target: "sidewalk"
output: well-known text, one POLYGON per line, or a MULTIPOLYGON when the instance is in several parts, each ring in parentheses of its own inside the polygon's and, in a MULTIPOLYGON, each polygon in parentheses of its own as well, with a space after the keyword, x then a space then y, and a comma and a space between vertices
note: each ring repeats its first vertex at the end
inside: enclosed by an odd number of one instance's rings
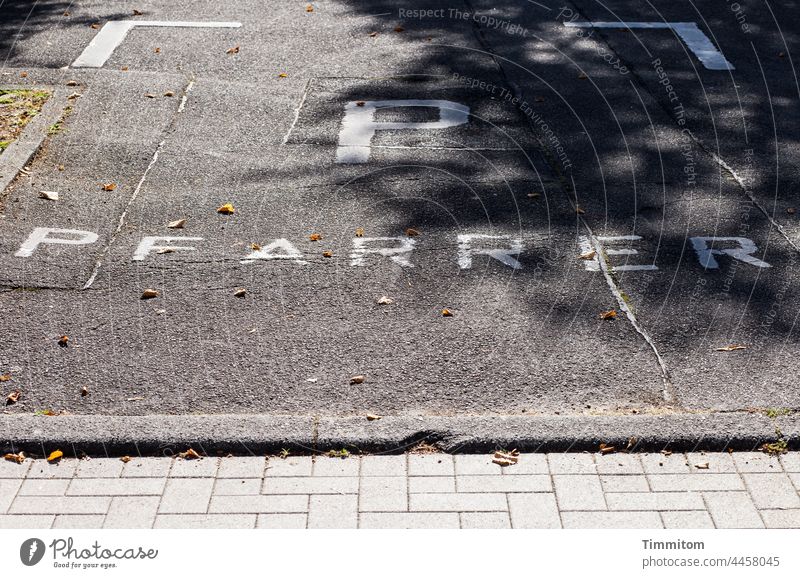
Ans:
POLYGON ((22 464, 0 461, 0 528, 481 528, 800 528, 800 451, 773 458, 763 453, 741 452, 734 453, 640 454, 521 454, 518 464, 501 468, 491 462, 491 455, 416 454, 338 458, 323 457, 229 457, 186 460, 175 458, 134 458, 124 464, 119 458, 65 459, 57 464, 28 459, 22 464))

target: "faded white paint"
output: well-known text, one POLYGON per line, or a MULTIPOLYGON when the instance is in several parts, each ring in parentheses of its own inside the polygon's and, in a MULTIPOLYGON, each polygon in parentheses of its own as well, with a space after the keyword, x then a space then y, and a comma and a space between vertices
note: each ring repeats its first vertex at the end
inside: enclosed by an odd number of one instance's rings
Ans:
MULTIPOLYGON (((640 253, 636 250, 627 248, 623 249, 605 248, 606 243, 626 242, 642 240, 642 237, 637 235, 625 235, 623 236, 598 236, 596 240, 603 245, 603 250, 606 255, 636 255, 640 253)), ((634 265, 620 265, 611 267, 613 272, 636 271, 654 271, 659 269, 654 265, 634 265)))
POLYGON ((133 261, 142 261, 152 252, 161 250, 180 251, 195 251, 197 247, 189 246, 173 245, 174 242, 201 241, 205 240, 199 237, 178 237, 146 236, 140 242, 132 258, 133 261), (164 245, 155 245, 162 242, 169 244, 164 245))
POLYGON ((188 28, 241 28, 241 22, 200 22, 168 21, 120 20, 107 22, 98 32, 89 44, 72 64, 72 68, 101 68, 115 50, 124 40, 130 31, 135 27, 165 27, 188 28))
POLYGON ((457 126, 468 122, 469 110, 467 106, 447 100, 427 100, 412 99, 408 100, 360 101, 349 101, 345 106, 345 113, 339 135, 336 162, 347 164, 366 163, 369 159, 371 142, 377 130, 399 130, 442 129, 457 126), (391 108, 404 108, 407 107, 419 107, 438 108, 440 120, 427 122, 376 122, 375 117, 376 110, 391 108))
POLYGON ((582 234, 579 238, 579 255, 587 255, 592 252, 594 252, 594 256, 590 258, 584 259, 585 263, 585 270, 595 272, 599 272, 600 270, 597 251, 588 237, 582 234))
POLYGON ((762 268, 767 268, 772 266, 762 260, 752 256, 758 249, 756 245, 752 240, 742 237, 692 237, 690 240, 699 260, 700 264, 706 269, 719 269, 719 264, 714 255, 726 255, 745 263, 762 268), (720 243, 736 242, 738 247, 722 249, 718 248, 712 248, 713 244, 720 243))
POLYGON ((353 239, 353 248, 351 254, 351 266, 362 266, 366 264, 366 256, 369 254, 375 254, 390 258, 395 263, 403 267, 413 267, 408 258, 415 245, 414 239, 407 237, 358 237, 353 239), (393 247, 381 247, 367 246, 374 243, 393 243, 397 245, 393 247))
POLYGON ((97 241, 98 237, 96 233, 82 230, 38 227, 37 226, 14 255, 18 257, 30 257, 40 245, 45 244, 74 245, 84 245, 91 244, 97 241), (61 235, 56 237, 50 235, 61 235), (70 236, 65 238, 65 235, 70 236))
POLYGON ((469 269, 472 267, 473 255, 486 255, 514 269, 521 269, 522 265, 515 257, 522 253, 523 247, 521 239, 511 237, 506 235, 496 236, 485 234, 463 234, 458 236, 458 261, 460 269, 469 269), (504 241, 508 246, 505 248, 473 248, 473 241, 478 241, 485 240, 504 241))
POLYGON ((563 22, 568 27, 592 28, 631 29, 672 29, 708 70, 734 70, 735 68, 713 44, 707 36, 698 26, 695 22, 563 22))
POLYGON ((258 260, 292 260, 297 264, 304 265, 309 263, 303 259, 303 254, 288 240, 284 238, 279 238, 268 244, 261 247, 261 249, 253 251, 239 262, 244 263, 249 263, 258 260))

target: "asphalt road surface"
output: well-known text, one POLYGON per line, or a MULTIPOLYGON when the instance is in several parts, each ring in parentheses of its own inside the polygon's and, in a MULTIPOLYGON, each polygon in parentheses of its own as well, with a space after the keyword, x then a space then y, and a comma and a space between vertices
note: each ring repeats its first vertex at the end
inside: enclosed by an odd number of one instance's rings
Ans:
POLYGON ((243 1, 10 2, 0 2, 0 86, 53 86, 73 94, 62 121, 0 199, 0 371, 22 396, 6 413, 58 412, 123 415, 229 413, 313 415, 560 415, 747 411, 754 408, 799 408, 798 347, 800 220, 796 191, 800 166, 799 85, 794 62, 800 36, 800 6, 797 2, 573 1, 243 1), (174 27, 164 22, 227 23, 217 27, 174 27), (59 192, 58 202, 39 198, 42 190, 59 192), (126 36, 112 25, 132 20, 126 36))

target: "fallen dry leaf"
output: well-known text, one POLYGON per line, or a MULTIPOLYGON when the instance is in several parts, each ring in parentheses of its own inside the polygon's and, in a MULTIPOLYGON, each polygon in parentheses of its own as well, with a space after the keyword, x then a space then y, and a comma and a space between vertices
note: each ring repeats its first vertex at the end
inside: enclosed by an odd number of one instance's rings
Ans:
POLYGON ((541 96, 536 96, 534 100, 536 101, 534 102, 544 102, 545 100, 545 98, 541 96))
POLYGON ((71 87, 77 86, 78 84, 78 82, 74 80, 70 80, 66 82, 66 86, 71 87))
POLYGON ((246 296, 247 292, 245 288, 238 288, 233 294, 235 297, 242 298, 246 296))
POLYGON ((16 454, 12 453, 8 453, 3 456, 5 460, 13 461, 19 464, 23 463, 26 457, 22 451, 16 454))
POLYGON ((404 31, 405 29, 401 26, 396 26, 393 31, 399 33, 404 31))
POLYGON ((368 413, 366 416, 367 420, 369 421, 373 421, 380 420, 383 416, 368 413))
POLYGON ((55 201, 59 200, 59 193, 54 191, 40 191, 38 196, 41 198, 52 201, 55 201))
POLYGON ((593 259, 596 255, 596 250, 592 249, 586 252, 579 255, 579 259, 585 260, 589 260, 593 259))
POLYGON ((164 254, 173 253, 176 251, 175 248, 169 247, 162 247, 155 252, 158 254, 164 254))
POLYGON ((172 91, 166 91, 163 96, 166 97, 174 97, 175 93, 172 91))
POLYGON ((129 70, 129 67, 127 66, 123 66, 119 69, 124 72, 129 70))
POLYGON ((358 237, 363 237, 364 233, 364 229, 362 228, 357 228, 355 231, 355 236, 358 237))
POLYGON ((661 454, 668 457, 669 456, 671 456, 673 452, 669 450, 661 450, 661 454))
POLYGON ((492 462, 503 467, 511 466, 518 463, 519 457, 519 453, 517 450, 513 450, 510 452, 496 451, 493 456, 492 462))
POLYGON ((121 457, 120 459, 123 463, 127 463, 131 461, 131 457, 126 455, 126 456, 121 457))
POLYGON ((308 12, 313 12, 314 10, 313 6, 309 4, 309 5, 306 6, 305 11, 308 12))
POLYGON ((390 297, 386 296, 382 296, 381 298, 377 300, 377 304, 382 305, 387 305, 392 304, 395 302, 390 297))
POLYGON ((311 233, 313 234, 309 235, 309 240, 312 241, 317 242, 315 241, 320 241, 322 238, 321 234, 315 233, 311 233))
POLYGON ((85 386, 83 386, 80 391, 80 393, 81 397, 85 397, 89 395, 89 391, 87 387, 85 386))
POLYGON ((75 92, 66 97, 69 100, 73 100, 81 97, 82 95, 79 93, 75 92))
POLYGON ((323 257, 328 258, 332 258, 333 256, 333 255, 332 251, 324 251, 323 253, 323 257))
POLYGON ((441 313, 443 317, 451 317, 453 316, 453 312, 450 310, 446 308, 445 308, 443 309, 442 309, 441 313))
POLYGON ((161 50, 161 48, 159 47, 155 47, 154 49, 154 53, 159 54, 160 54, 161 50))
POLYGON ((159 292, 153 289, 145 289, 141 295, 141 299, 144 300, 155 298, 159 296, 159 292))
POLYGON ((156 97, 156 95, 152 93, 146 93, 144 96, 147 98, 151 99, 155 99, 156 97))
POLYGON ((709 469, 709 462, 705 462, 701 463, 695 464, 695 468, 700 469, 709 469))
POLYGON ((369 37, 374 37, 378 36, 379 33, 376 31, 372 31, 374 32, 369 33, 369 37))
POLYGON ((728 351, 741 350, 746 349, 745 345, 732 344, 714 349, 717 351, 728 352, 728 351))
POLYGON ((18 402, 22 393, 18 390, 14 390, 7 395, 6 400, 6 405, 11 405, 18 402))
POLYGON ((530 192, 526 195, 530 198, 537 198, 541 196, 542 195, 538 192, 533 191, 535 192, 530 192))
POLYGON ((587 77, 588 76, 584 73, 580 73, 577 78, 580 79, 586 79, 587 77))
POLYGON ((65 166, 62 164, 56 166, 58 171, 63 172, 65 170, 65 166))
POLYGON ((217 211, 218 213, 228 215, 234 214, 235 210, 234 206, 230 203, 226 203, 218 208, 217 211))
POLYGON ((790 207, 786 209, 787 214, 795 214, 796 212, 796 208, 792 207, 790 207))
POLYGON ((186 223, 186 219, 185 218, 177 220, 173 221, 172 221, 167 224, 167 228, 175 229, 179 229, 183 228, 186 223))
POLYGON ((114 191, 117 187, 116 183, 106 183, 102 185, 102 190, 107 191, 114 191))
POLYGON ((100 28, 100 24, 98 23, 94 23, 90 25, 90 29, 91 28, 96 30, 100 28))
POLYGON ((250 248, 255 251, 259 251, 262 249, 261 245, 260 245, 256 243, 251 243, 250 248))
POLYGON ((28 74, 27 72, 21 72, 20 75, 20 77, 25 78, 29 75, 28 74))
POLYGON ((57 342, 59 346, 63 347, 67 347, 69 342, 69 337, 66 335, 62 335, 58 340, 57 342))
POLYGON ((140 16, 144 14, 140 11, 136 9, 133 9, 133 15, 136 16, 140 16))
POLYGON ((288 74, 284 73, 279 73, 278 76, 280 78, 287 78, 288 76, 288 74))
POLYGON ((190 447, 186 452, 181 452, 177 455, 183 459, 187 460, 192 459, 200 459, 202 456, 190 447))
POLYGON ((600 319, 607 320, 614 319, 617 315, 617 314, 616 310, 610 310, 600 314, 600 319))
POLYGON ((62 458, 64 454, 61 450, 56 450, 52 452, 51 452, 47 458, 48 463, 49 462, 53 462, 58 460, 62 458))
POLYGON ((0 374, 0 382, 6 382, 11 380, 12 378, 11 374, 0 374))
POLYGON ((350 378, 350 383, 351 385, 364 383, 363 382, 365 381, 365 376, 361 375, 356 375, 350 378))
POLYGON ((585 211, 579 206, 577 206, 575 210, 576 214, 583 215, 581 214, 585 214, 585 211))
POLYGON ((233 47, 232 47, 227 50, 226 49, 226 54, 232 55, 233 54, 238 54, 240 51, 240 47, 241 46, 237 45, 233 47))
POLYGON ((356 106, 361 107, 365 106, 365 101, 357 101, 355 102, 356 106))
POLYGON ((606 455, 604 454, 614 453, 617 449, 613 446, 608 445, 604 443, 600 443, 599 450, 601 454, 606 455))
POLYGON ((413 228, 407 228, 405 232, 406 236, 412 237, 419 236, 420 232, 417 230, 413 228))
POLYGON ((503 458, 494 457, 492 460, 492 463, 496 464, 502 467, 505 467, 513 465, 517 463, 517 461, 507 459, 503 458))

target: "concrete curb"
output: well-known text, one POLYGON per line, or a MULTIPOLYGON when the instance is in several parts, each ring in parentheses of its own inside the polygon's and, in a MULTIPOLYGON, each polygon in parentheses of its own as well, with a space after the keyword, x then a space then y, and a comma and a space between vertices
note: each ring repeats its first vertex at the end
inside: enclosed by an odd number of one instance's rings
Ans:
POLYGON ((170 455, 189 446, 208 454, 221 452, 241 455, 275 453, 286 447, 295 454, 323 452, 332 449, 347 448, 353 452, 384 453, 401 453, 424 441, 448 452, 488 452, 498 448, 516 448, 522 451, 595 451, 602 442, 624 450, 631 438, 635 438, 634 450, 655 451, 667 448, 677 451, 702 450, 754 450, 763 443, 776 441, 776 426, 792 448, 800 447, 800 417, 788 416, 771 419, 761 414, 745 413, 705 414, 608 416, 551 416, 387 417, 373 422, 361 417, 324 417, 247 415, 65 416, 0 416, 0 436, 3 452, 22 450, 35 455, 43 455, 57 448, 69 455, 170 455))

